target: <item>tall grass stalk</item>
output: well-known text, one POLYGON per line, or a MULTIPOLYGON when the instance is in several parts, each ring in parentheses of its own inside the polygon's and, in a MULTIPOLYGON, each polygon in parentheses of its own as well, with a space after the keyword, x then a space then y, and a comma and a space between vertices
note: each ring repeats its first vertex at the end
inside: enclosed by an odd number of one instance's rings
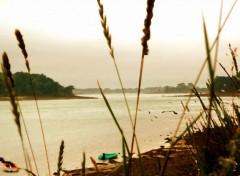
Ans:
MULTIPOLYGON (((208 68, 210 81, 209 86, 210 99, 209 100, 209 105, 207 119, 207 127, 206 138, 206 142, 205 146, 207 147, 209 143, 210 126, 210 122, 212 118, 212 109, 211 111, 213 104, 213 97, 215 93, 214 90, 214 72, 211 57, 211 53, 209 43, 207 29, 205 22, 204 15, 203 17, 203 25, 204 35, 205 43, 207 58, 208 68)), ((206 159, 208 158, 207 154, 208 156, 207 150, 205 151, 204 164, 204 171, 207 165, 206 159)), ((218 45, 218 42, 217 43, 218 45)))
POLYGON ((45 136, 44 130, 41 117, 39 108, 38 104, 35 90, 32 79, 30 69, 28 58, 28 55, 26 50, 24 41, 21 33, 20 30, 16 29, 15 31, 15 35, 19 43, 18 45, 22 52, 24 56, 25 60, 25 64, 27 68, 29 77, 30 78, 30 82, 33 94, 36 106, 39 120, 42 136, 43 141, 44 145, 46 160, 47 160, 48 172, 49 176, 51 175, 50 166, 48 155, 47 146, 45 136))
MULTIPOLYGON (((133 133, 131 145, 131 153, 133 153, 135 136, 137 121, 139 104, 141 88, 143 71, 144 61, 144 57, 146 54, 147 56, 149 51, 148 44, 149 43, 147 43, 150 38, 151 31, 150 28, 151 24, 151 20, 153 16, 153 12, 154 4, 155 0, 147 0, 147 4, 146 13, 147 11, 146 17, 144 21, 144 27, 143 32, 144 34, 141 40, 142 42, 142 55, 141 60, 139 77, 138 86, 137 98, 136 105, 134 122, 133 129, 133 133)), ((130 167, 130 176, 131 174, 131 162, 130 162, 129 161, 130 167)), ((130 155, 130 161, 131 161, 132 155, 131 157, 130 155)))
MULTIPOLYGON (((189 97, 186 102, 186 105, 185 105, 179 121, 175 131, 173 135, 173 140, 174 141, 170 142, 170 146, 166 156, 165 159, 163 166, 161 169, 161 171, 160 176, 162 176, 164 174, 166 167, 168 159, 169 156, 172 148, 175 144, 174 138, 175 139, 176 137, 183 119, 185 113, 189 104, 193 93, 190 93, 189 97)), ((219 27, 217 35, 214 40, 213 43, 210 48, 210 52, 211 52, 218 41, 219 39, 219 37, 229 18, 238 0, 235 0, 233 4, 227 14, 221 26, 222 27, 219 27)), ((195 86, 197 85, 201 76, 205 66, 207 62, 207 58, 206 58, 203 63, 200 69, 200 70, 197 75, 195 82, 192 84, 195 86)))
MULTIPOLYGON (((39 175, 39 173, 35 157, 32 145, 31 144, 30 138, 29 135, 25 121, 24 117, 22 113, 21 109, 17 96, 15 96, 17 105, 19 109, 19 111, 23 125, 26 135, 30 149, 31 153, 34 163, 37 174, 39 175)), ((22 50, 22 54, 23 52, 24 57, 27 58, 28 55, 26 51, 24 42, 21 34, 19 30, 16 30, 15 34, 17 37, 19 41, 18 47, 19 46, 22 50)), ((28 60, 26 59, 26 64, 27 67, 30 72, 30 70, 28 60)), ((31 164, 30 159, 29 161, 29 167, 31 164)))
MULTIPOLYGON (((124 98, 124 99, 127 109, 130 120, 133 130, 133 134, 136 140, 136 142, 138 154, 140 161, 141 162, 140 150, 136 134, 135 133, 133 121, 130 110, 129 105, 127 100, 126 95, 122 81, 118 67, 116 61, 114 53, 114 50, 112 46, 112 38, 110 33, 109 28, 107 24, 107 18, 105 14, 104 16, 104 9, 103 5, 102 5, 100 0, 97 0, 99 7, 99 14, 101 19, 101 23, 103 28, 103 32, 105 37, 107 41, 110 52, 110 54, 113 60, 115 68, 121 88, 124 98)), ((132 155, 132 151, 131 153, 127 153, 132 155)))
POLYGON ((105 37, 107 41, 110 52, 111 57, 112 57, 119 81, 124 98, 125 102, 128 111, 129 117, 132 125, 133 127, 133 123, 131 114, 128 102, 126 96, 126 95, 122 81, 118 67, 116 61, 114 53, 114 50, 112 46, 112 38, 110 33, 109 28, 107 25, 107 18, 105 14, 104 16, 104 9, 103 5, 102 5, 100 0, 97 0, 99 7, 99 14, 101 19, 101 23, 103 28, 103 32, 105 37))
POLYGON ((209 114, 208 112, 209 118, 211 118, 211 112, 212 102, 214 91, 214 71, 212 62, 211 57, 211 53, 209 43, 207 30, 204 17, 203 15, 203 26, 204 34, 205 44, 207 57, 208 69, 209 73, 210 85, 210 101, 209 114))
POLYGON ((14 89, 14 82, 11 71, 11 66, 9 62, 8 56, 7 55, 5 51, 2 56, 2 62, 1 66, 3 74, 3 80, 9 95, 11 106, 12 104, 12 112, 15 118, 14 120, 17 127, 21 142, 21 144, 23 152, 25 162, 26 166, 26 169, 28 169, 28 167, 26 155, 26 150, 25 150, 23 138, 22 133, 20 118, 20 114, 18 108, 18 104, 17 106, 16 99, 14 89))

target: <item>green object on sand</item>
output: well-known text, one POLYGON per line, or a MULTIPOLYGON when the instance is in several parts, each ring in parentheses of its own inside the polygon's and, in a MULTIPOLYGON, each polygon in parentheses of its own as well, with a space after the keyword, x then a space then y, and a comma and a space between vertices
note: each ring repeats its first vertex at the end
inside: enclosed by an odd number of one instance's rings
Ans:
POLYGON ((115 159, 119 156, 118 155, 117 153, 103 153, 103 154, 98 156, 98 159, 101 160, 108 160, 115 159))

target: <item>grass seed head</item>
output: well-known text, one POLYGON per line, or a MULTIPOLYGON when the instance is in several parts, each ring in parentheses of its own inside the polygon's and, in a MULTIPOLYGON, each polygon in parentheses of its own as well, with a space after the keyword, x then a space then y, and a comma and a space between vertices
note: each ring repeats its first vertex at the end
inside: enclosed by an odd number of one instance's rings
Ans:
POLYGON ((15 31, 15 35, 19 43, 18 44, 18 45, 22 51, 23 55, 24 55, 25 59, 29 56, 28 55, 26 51, 25 45, 22 34, 21 34, 20 30, 16 29, 15 31))
POLYGON ((14 87, 14 82, 13 77, 11 71, 11 65, 10 65, 8 57, 6 52, 4 52, 2 56, 3 67, 5 70, 5 72, 11 83, 11 86, 14 87))
POLYGON ((143 51, 142 55, 148 55, 149 49, 148 50, 148 45, 147 43, 150 38, 151 31, 150 33, 151 20, 153 16, 153 9, 155 0, 148 0, 147 3, 147 10, 146 8, 147 13, 146 17, 144 21, 144 27, 143 31, 144 35, 141 40, 142 41, 143 51))

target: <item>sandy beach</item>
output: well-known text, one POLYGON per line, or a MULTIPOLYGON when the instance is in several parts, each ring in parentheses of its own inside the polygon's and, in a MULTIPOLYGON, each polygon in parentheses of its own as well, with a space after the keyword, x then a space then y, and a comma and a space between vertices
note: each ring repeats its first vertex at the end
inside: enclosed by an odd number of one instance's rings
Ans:
MULTIPOLYGON (((164 176, 193 176, 197 175, 198 171, 197 165, 192 154, 194 148, 190 145, 187 145, 185 140, 180 140, 171 150, 165 172, 164 171, 164 176)), ((160 174, 164 164, 168 151, 169 153, 169 148, 163 146, 158 149, 151 150, 147 152, 141 154, 143 164, 144 168, 144 174, 150 176, 154 176, 160 174)), ((114 160, 111 160, 107 163, 93 163, 93 167, 87 168, 85 175, 90 176, 104 176, 108 175, 115 176, 124 176, 123 164, 122 162, 118 162, 114 160)), ((139 167, 139 162, 138 158, 133 158, 132 163, 132 169, 131 174, 134 176, 142 175, 140 165, 139 167)), ((79 176, 83 175, 82 169, 77 169, 75 170, 63 170, 64 172, 63 176, 79 176)))

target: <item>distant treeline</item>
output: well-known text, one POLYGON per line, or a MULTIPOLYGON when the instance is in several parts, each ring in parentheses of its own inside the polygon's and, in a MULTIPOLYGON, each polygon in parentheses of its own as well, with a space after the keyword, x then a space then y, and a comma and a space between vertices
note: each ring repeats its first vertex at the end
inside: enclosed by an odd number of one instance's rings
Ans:
MULTIPOLYGON (((141 93, 151 94, 152 93, 190 93, 191 89, 192 89, 193 85, 192 83, 188 83, 187 85, 184 83, 180 83, 175 87, 171 86, 159 87, 149 87, 141 89, 141 93)), ((99 93, 99 90, 96 88, 89 88, 85 89, 75 89, 73 90, 74 94, 95 94, 99 93)), ((122 92, 121 89, 115 89, 105 88, 104 91, 104 93, 120 93, 122 92)), ((125 92, 128 93, 137 93, 137 88, 125 88, 125 92)), ((202 93, 206 93, 207 92, 207 88, 201 88, 197 87, 197 90, 202 93)))
MULTIPOLYGON (((74 89, 74 86, 70 86, 64 87, 57 82, 50 78, 42 74, 31 74, 32 83, 33 83, 36 94, 38 96, 44 97, 45 96, 59 97, 66 96, 72 96, 75 94, 99 94, 99 88, 74 89)), ((223 76, 216 76, 214 84, 215 82, 214 88, 216 93, 227 93, 238 92, 240 87, 240 76, 227 77, 223 76)), ((16 72, 13 76, 15 84, 15 91, 18 96, 33 96, 32 90, 30 77, 29 77, 28 73, 20 72, 16 72)), ((179 83, 176 87, 172 86, 156 87, 151 87, 143 88, 140 92, 150 94, 153 93, 190 93, 193 87, 193 83, 184 84, 186 83, 179 83)), ((0 73, 0 96, 8 96, 2 79, 2 73, 0 73)), ((105 88, 104 91, 106 93, 122 93, 121 89, 115 89, 105 88)), ((138 88, 126 88, 125 91, 127 93, 136 93, 138 88)), ((197 87, 197 91, 201 93, 206 93, 208 92, 207 88, 203 88, 197 87)))
MULTIPOLYGON (((73 91, 74 87, 72 86, 63 87, 57 82, 56 82, 50 78, 42 74, 31 74, 31 77, 35 92, 37 96, 45 97, 50 96, 55 97, 70 96, 74 96, 73 91)), ((16 72, 13 76, 14 81, 15 85, 15 91, 17 96, 32 96, 33 94, 30 77, 28 73, 20 72, 16 72)), ((2 77, 2 73, 0 73, 0 96, 7 96, 7 92, 6 92, 2 77)))
MULTIPOLYGON (((214 88, 216 93, 228 93, 239 92, 240 84, 240 76, 227 77, 223 76, 216 76, 214 83, 215 83, 214 88)), ((189 93, 192 91, 193 85, 192 83, 184 84, 186 83, 178 83, 176 87, 172 86, 156 87, 149 87, 141 89, 141 93, 151 94, 152 93, 189 93)), ((75 94, 96 94, 100 91, 96 88, 87 88, 85 89, 74 89, 73 92, 75 94)), ((105 88, 103 93, 122 93, 121 89, 115 89, 105 88)), ((137 93, 137 88, 125 88, 125 92, 128 93, 137 93)), ((196 87, 197 91, 200 93, 207 93, 209 89, 205 88, 196 87)))

